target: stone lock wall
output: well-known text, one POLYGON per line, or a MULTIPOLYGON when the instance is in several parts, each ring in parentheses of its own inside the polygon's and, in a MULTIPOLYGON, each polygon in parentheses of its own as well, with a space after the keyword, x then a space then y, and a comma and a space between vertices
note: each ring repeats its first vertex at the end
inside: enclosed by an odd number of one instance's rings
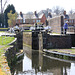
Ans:
MULTIPOLYGON (((42 39, 43 41, 42 34, 37 33, 39 32, 23 32, 23 45, 26 45, 31 47, 32 49, 37 50, 43 50, 43 42, 42 39)), ((24 47, 23 46, 23 48, 24 48, 24 47)))
POLYGON ((71 48, 72 44, 71 43, 71 36, 69 35, 48 35, 47 33, 47 35, 43 37, 43 42, 44 48, 48 48, 46 49, 50 48, 54 48, 52 49, 58 48, 56 49, 60 48, 58 49, 65 48, 71 48))
POLYGON ((10 42, 12 43, 8 44, 12 46, 7 49, 6 50, 5 56, 7 57, 7 60, 9 64, 13 62, 14 61, 15 61, 17 51, 18 53, 19 51, 17 44, 17 40, 17 39, 13 41, 15 42, 10 42), (12 59, 11 60, 11 58, 12 58, 12 59))
POLYGON ((30 32, 23 32, 23 46, 24 44, 27 45, 32 46, 32 33, 30 32))
POLYGON ((72 47, 75 47, 75 34, 70 34, 71 36, 72 47))
POLYGON ((17 33, 15 37, 17 38, 17 43, 18 49, 23 49, 23 32, 18 32, 20 33, 17 33))
POLYGON ((34 32, 34 33, 29 32, 31 33, 25 32, 23 34, 23 42, 26 46, 27 45, 31 46, 32 49, 37 50, 48 49, 52 49, 50 48, 54 49, 58 49, 67 48, 71 48, 72 46, 72 40, 70 39, 72 39, 71 36, 72 35, 51 35, 44 33, 42 34, 38 33, 38 34, 34 32))

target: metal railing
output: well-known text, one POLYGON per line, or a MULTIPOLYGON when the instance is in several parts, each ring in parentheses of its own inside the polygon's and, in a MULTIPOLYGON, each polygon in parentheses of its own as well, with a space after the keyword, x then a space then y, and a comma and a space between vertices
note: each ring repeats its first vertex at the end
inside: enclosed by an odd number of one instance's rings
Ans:
MULTIPOLYGON (((51 26, 52 33, 55 33, 64 34, 64 27, 62 26, 53 26, 52 28, 51 26)), ((67 33, 68 34, 75 34, 75 26, 68 26, 67 33)))
MULTIPOLYGON (((64 27, 62 26, 52 26, 51 29, 46 30, 51 32, 49 33, 55 33, 58 34, 56 33, 63 34, 64 34, 64 27)), ((75 26, 68 25, 67 34, 75 34, 75 26)), ((24 28, 21 29, 25 32, 33 32, 35 31, 33 30, 30 31, 30 29, 29 28, 25 30, 24 28), (28 31, 27 31, 27 30, 28 30, 28 31)), ((44 30, 38 29, 42 32, 43 32, 47 31, 43 29, 44 30)), ((40 32, 38 31, 37 31, 35 32, 40 32)))

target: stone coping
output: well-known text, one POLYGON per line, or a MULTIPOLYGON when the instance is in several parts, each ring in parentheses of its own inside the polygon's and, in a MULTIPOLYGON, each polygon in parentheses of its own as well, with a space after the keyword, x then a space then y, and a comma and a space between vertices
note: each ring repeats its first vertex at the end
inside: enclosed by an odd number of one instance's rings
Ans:
POLYGON ((17 40, 17 38, 15 38, 12 42, 7 45, 13 45, 17 40))
POLYGON ((70 54, 65 52, 65 53, 54 51, 52 51, 44 49, 43 51, 45 52, 54 54, 59 55, 72 57, 75 57, 75 54, 70 54))

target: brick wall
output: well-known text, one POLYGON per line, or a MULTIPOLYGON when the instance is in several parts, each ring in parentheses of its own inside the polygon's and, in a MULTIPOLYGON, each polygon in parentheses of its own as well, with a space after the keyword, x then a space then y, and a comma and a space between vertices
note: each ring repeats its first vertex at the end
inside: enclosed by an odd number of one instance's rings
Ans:
POLYGON ((41 19, 41 22, 45 24, 46 20, 46 18, 45 14, 44 14, 41 19))
POLYGON ((48 21, 49 26, 51 26, 52 31, 56 33, 61 33, 62 29, 61 31, 61 27, 63 26, 63 16, 60 16, 52 18, 49 20, 48 21))
POLYGON ((23 23, 23 19, 17 19, 16 23, 21 24, 23 23))
POLYGON ((33 24, 33 19, 25 19, 25 23, 28 24, 33 24))
POLYGON ((25 19, 25 23, 28 24, 32 24, 37 23, 37 20, 42 20, 40 19, 25 19))

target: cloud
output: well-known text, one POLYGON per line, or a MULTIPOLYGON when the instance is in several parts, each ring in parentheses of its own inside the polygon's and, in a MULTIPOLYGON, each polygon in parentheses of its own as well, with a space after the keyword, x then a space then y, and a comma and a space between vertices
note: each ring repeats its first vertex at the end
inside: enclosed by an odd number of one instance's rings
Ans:
POLYGON ((70 10, 72 7, 74 10, 75 4, 74 5, 75 1, 73 0, 10 0, 10 4, 13 4, 18 12, 23 11, 25 13, 29 11, 33 11, 37 10, 38 11, 48 8, 52 8, 54 6, 58 6, 62 7, 66 10, 70 10))

